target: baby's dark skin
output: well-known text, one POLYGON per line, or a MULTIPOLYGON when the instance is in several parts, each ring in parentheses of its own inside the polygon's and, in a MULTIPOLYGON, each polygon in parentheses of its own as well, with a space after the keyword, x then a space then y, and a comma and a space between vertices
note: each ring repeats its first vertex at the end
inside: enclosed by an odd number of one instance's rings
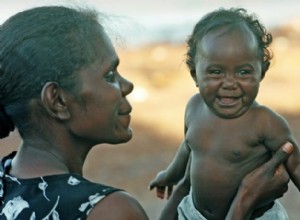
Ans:
POLYGON ((292 135, 288 124, 284 118, 270 109, 257 103, 256 98, 262 78, 262 65, 258 50, 258 45, 252 33, 245 27, 234 29, 221 28, 209 32, 199 41, 195 58, 195 72, 192 76, 200 92, 193 96, 188 103, 185 114, 185 138, 181 145, 179 150, 168 168, 157 175, 156 179, 151 182, 150 187, 157 187, 159 198, 164 191, 164 187, 177 183, 183 177, 189 158, 191 157, 190 177, 193 200, 196 209, 205 217, 210 220, 224 220, 231 204, 243 179, 247 174, 265 163, 280 146, 287 141, 293 144, 295 149, 285 164, 292 181, 300 190, 300 154, 295 140, 292 135))
POLYGON ((191 151, 191 184, 195 207, 208 219, 224 219, 227 213, 231 203, 237 191, 241 181, 245 175, 267 161, 276 147, 280 146, 282 139, 279 135, 290 137, 286 123, 278 116, 265 107, 254 103, 250 110, 245 114, 237 118, 231 119, 226 119, 218 117, 207 110, 200 95, 196 95, 190 101, 186 119, 186 124, 187 128, 186 135, 186 145, 191 151), (281 128, 266 129, 266 122, 273 119, 279 126, 281 123, 281 128), (268 140, 274 140, 267 147, 268 140), (189 116, 193 116, 190 121, 189 116))
MULTIPOLYGON (((196 68, 195 82, 199 86, 200 94, 195 95, 190 101, 187 107, 185 119, 186 133, 186 145, 191 151, 191 184, 195 206, 205 217, 212 220, 222 219, 226 216, 228 209, 241 181, 245 175, 267 161, 271 156, 284 142, 289 141, 297 146, 285 119, 265 106, 259 105, 255 100, 259 87, 261 66, 256 51, 256 43, 246 29, 233 31, 229 33, 221 29, 219 33, 213 31, 203 38, 198 50, 196 68)), ((287 168, 296 185, 300 188, 299 152, 298 147, 288 160, 287 168)))

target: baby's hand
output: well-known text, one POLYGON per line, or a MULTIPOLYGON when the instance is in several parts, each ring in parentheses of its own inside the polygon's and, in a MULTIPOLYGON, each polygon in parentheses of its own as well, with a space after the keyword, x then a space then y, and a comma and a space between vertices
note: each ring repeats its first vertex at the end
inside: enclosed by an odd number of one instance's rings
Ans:
POLYGON ((158 173, 155 179, 151 181, 149 185, 149 189, 151 190, 154 188, 156 188, 156 193, 158 198, 164 199, 165 193, 166 187, 167 189, 167 199, 169 198, 172 193, 173 189, 173 185, 175 185, 176 184, 168 180, 167 176, 167 172, 164 170, 158 173))

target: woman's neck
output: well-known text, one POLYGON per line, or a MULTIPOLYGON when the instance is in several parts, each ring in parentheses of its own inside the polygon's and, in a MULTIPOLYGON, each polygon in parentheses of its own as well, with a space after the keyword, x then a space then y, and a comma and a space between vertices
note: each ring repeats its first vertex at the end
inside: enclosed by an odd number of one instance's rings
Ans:
POLYGON ((44 144, 42 145, 29 145, 23 143, 20 147, 15 157, 12 162, 12 166, 10 172, 10 174, 15 176, 19 178, 30 178, 49 175, 68 173, 76 173, 82 176, 83 161, 75 157, 72 159, 69 157, 73 155, 70 151, 68 155, 61 151, 59 147, 51 146, 51 147, 44 144))

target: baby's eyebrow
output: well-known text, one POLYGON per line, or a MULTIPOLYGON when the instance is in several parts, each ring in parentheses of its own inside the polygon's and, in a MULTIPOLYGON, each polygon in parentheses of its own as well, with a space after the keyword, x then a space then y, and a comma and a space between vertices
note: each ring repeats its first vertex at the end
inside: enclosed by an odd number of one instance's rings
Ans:
POLYGON ((246 64, 239 65, 238 68, 245 68, 246 67, 253 68, 253 65, 248 63, 244 63, 246 64))
POLYGON ((214 63, 209 65, 208 64, 207 69, 212 68, 225 68, 225 65, 214 63))

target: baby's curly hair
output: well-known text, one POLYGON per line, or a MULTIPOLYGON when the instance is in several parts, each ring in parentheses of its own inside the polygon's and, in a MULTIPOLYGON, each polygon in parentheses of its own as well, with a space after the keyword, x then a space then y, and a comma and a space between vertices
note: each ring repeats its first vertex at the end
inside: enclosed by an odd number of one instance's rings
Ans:
POLYGON ((196 75, 195 74, 195 63, 194 61, 197 49, 197 45, 201 40, 209 31, 224 27, 231 27, 236 26, 241 24, 246 25, 249 29, 254 35, 258 43, 259 55, 262 61, 262 78, 263 78, 270 65, 270 62, 273 56, 270 48, 269 47, 272 41, 272 35, 266 31, 265 27, 258 19, 255 14, 248 14, 246 10, 242 8, 233 8, 227 9, 221 8, 211 12, 206 15, 196 24, 192 33, 189 37, 187 41, 187 46, 186 63, 189 69, 192 76, 196 75))

